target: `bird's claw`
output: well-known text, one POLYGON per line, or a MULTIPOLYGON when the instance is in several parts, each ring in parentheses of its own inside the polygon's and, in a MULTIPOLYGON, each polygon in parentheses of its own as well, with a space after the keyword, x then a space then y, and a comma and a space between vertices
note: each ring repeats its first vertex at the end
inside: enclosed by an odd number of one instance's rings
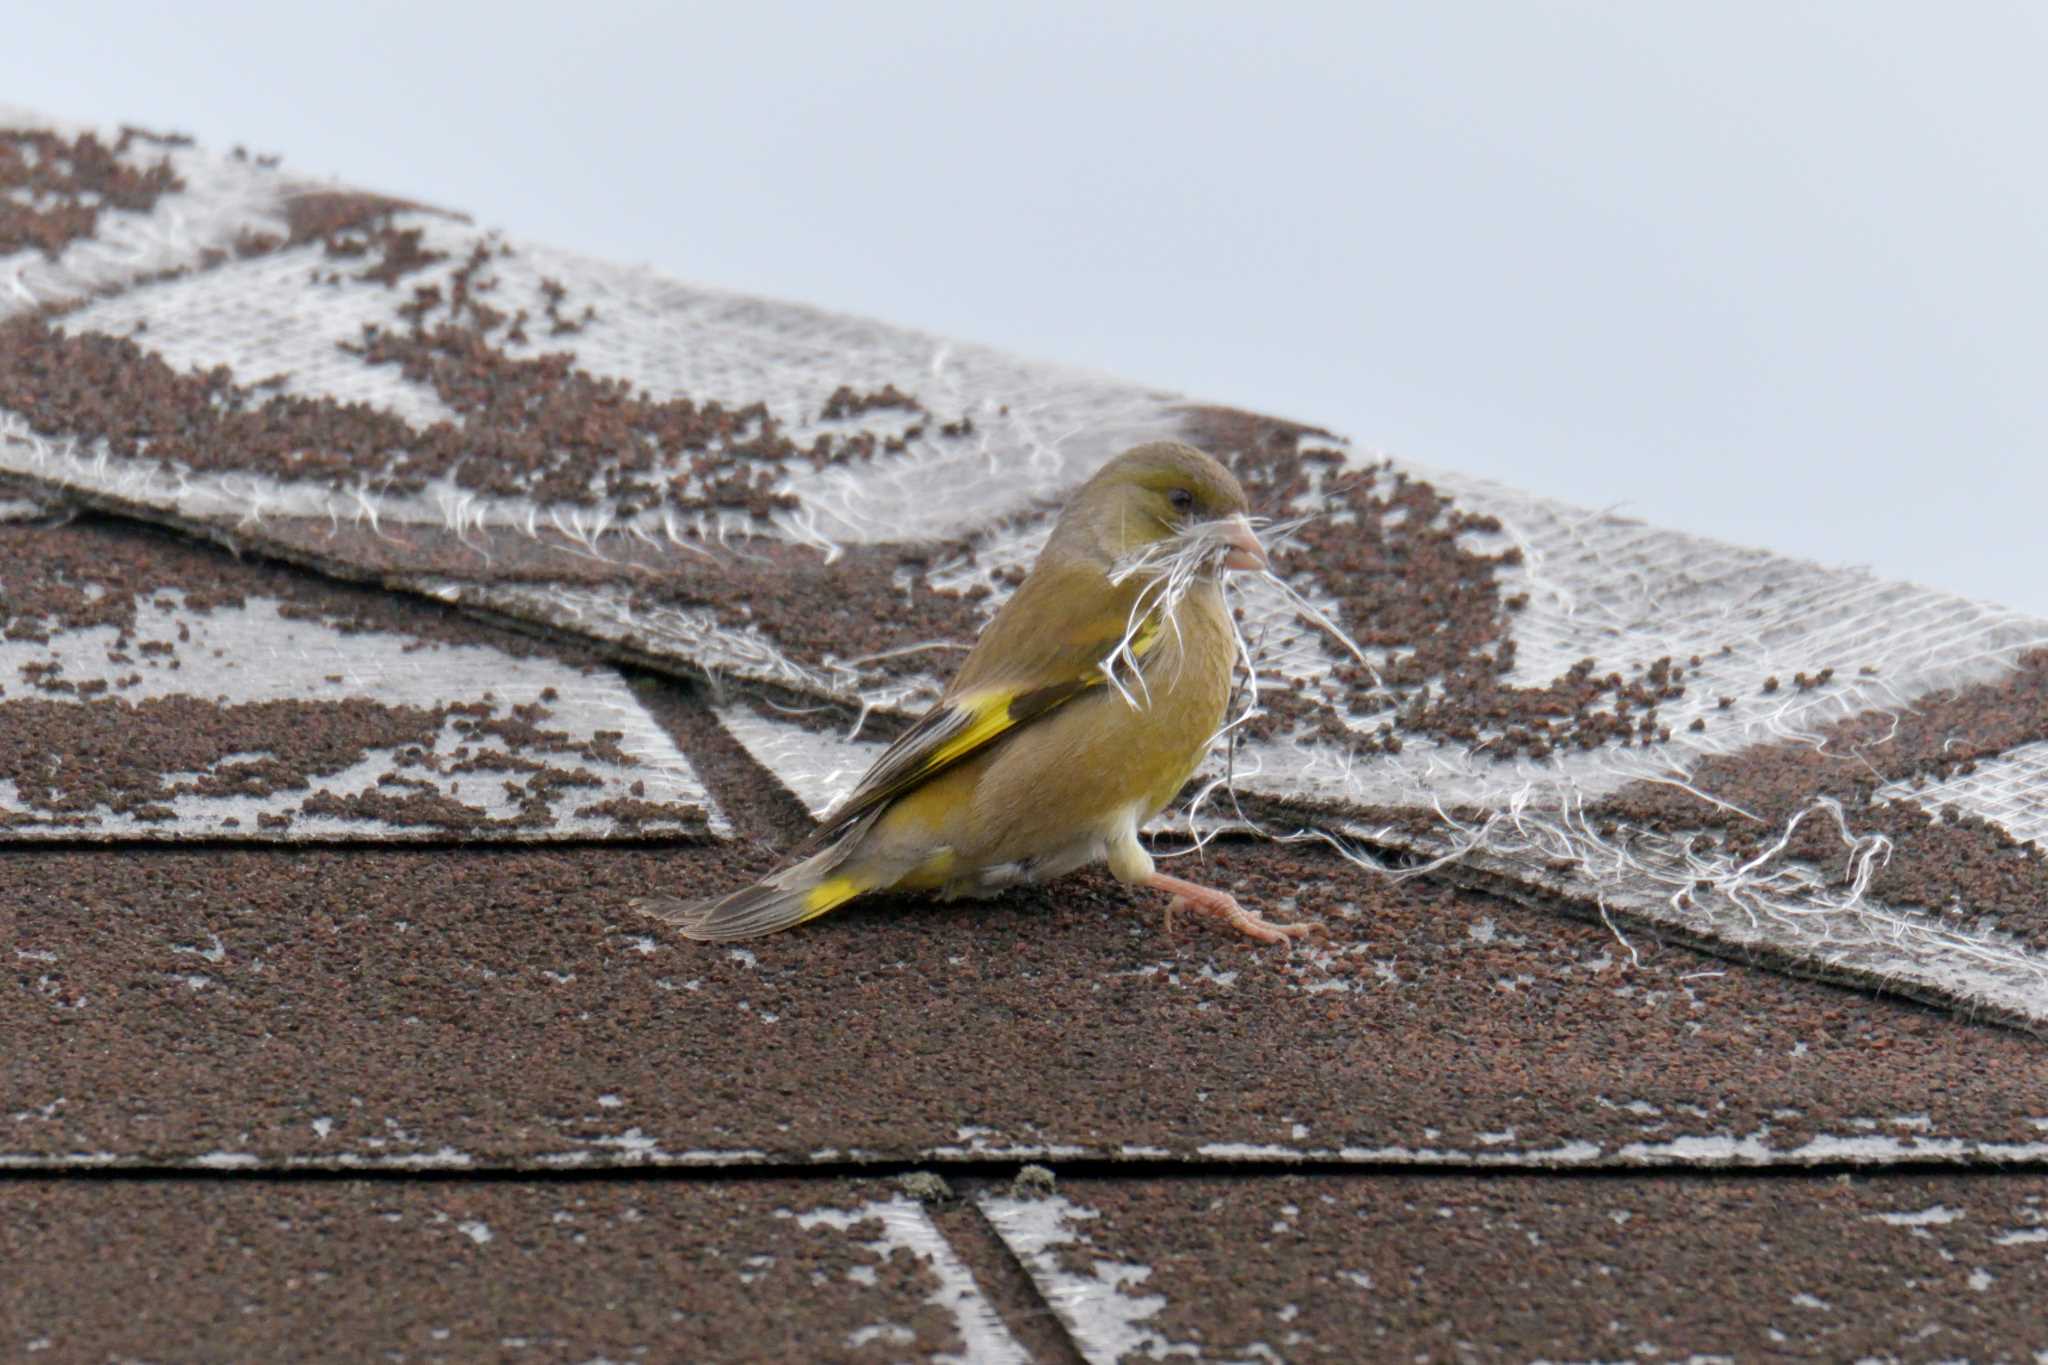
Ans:
POLYGON ((1171 934, 1174 913, 1189 910, 1217 919, 1248 937, 1263 943, 1284 943, 1307 936, 1319 926, 1307 923, 1278 924, 1242 907, 1235 897, 1225 892, 1200 887, 1201 894, 1182 893, 1174 895, 1165 908, 1165 931, 1171 934))

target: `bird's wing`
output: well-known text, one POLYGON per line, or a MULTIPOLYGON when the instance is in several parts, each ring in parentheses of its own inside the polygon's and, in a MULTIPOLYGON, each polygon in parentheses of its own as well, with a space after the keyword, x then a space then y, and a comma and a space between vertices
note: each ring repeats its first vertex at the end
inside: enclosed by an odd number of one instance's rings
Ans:
POLYGON ((1111 683, 1108 661, 1127 643, 1132 660, 1141 660, 1156 645, 1164 630, 1158 611, 1148 611, 1148 589, 1136 580, 1113 586, 1098 566, 1077 563, 1038 566, 985 630, 942 699, 888 747, 849 796, 830 812, 800 851, 818 848, 862 817, 1082 693, 1111 683))

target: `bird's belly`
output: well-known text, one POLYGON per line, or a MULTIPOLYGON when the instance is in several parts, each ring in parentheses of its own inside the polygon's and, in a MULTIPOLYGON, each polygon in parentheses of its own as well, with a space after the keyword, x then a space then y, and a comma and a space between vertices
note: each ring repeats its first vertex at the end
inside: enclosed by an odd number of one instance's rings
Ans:
POLYGON ((1108 839, 1091 833, 1059 847, 1038 852, 1030 856, 975 866, 956 862, 953 875, 941 887, 943 899, 992 897, 1016 885, 1052 880, 1102 859, 1106 854, 1108 839))
POLYGON ((964 867, 1030 861, 1038 878, 1058 875, 1101 857, 1109 842, 1141 825, 1174 799, 1199 766, 1225 713, 1229 678, 1226 664, 1200 677, 1192 664, 1177 677, 1168 669, 1136 706, 1106 688, 1070 702, 1060 713, 998 748, 975 784, 973 828, 983 837, 973 846, 956 846, 964 867))

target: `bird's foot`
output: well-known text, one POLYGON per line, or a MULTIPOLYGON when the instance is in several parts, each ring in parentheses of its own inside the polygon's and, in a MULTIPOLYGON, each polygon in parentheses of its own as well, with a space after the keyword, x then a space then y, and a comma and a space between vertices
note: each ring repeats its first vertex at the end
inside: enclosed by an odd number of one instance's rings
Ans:
POLYGON ((1172 915, 1179 910, 1187 910, 1219 920, 1250 938, 1267 943, 1281 943, 1307 936, 1316 926, 1307 923, 1276 924, 1241 906, 1235 897, 1226 892, 1155 872, 1145 882, 1150 888, 1170 893, 1173 898, 1166 908, 1166 928, 1171 933, 1172 915))

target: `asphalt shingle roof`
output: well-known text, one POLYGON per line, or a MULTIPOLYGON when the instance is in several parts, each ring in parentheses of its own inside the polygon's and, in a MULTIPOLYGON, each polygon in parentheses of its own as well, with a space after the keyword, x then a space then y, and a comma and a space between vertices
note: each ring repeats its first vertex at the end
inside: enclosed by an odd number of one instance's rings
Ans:
POLYGON ((2048 1151, 2048 866, 2042 858, 2048 627, 1991 606, 1680 536, 1357 451, 1339 437, 873 323, 697 288, 506 239, 442 211, 298 182, 276 167, 160 139, 21 122, 1 139, 0 409, 0 943, 0 1164, 9 1174, 0 1341, 70 1357, 279 1351, 602 1356, 1044 1359, 1755 1354, 2031 1357, 2048 1151), (635 895, 723 891, 765 871, 931 692, 1033 555, 1060 495, 1116 448, 1166 434, 1197 440, 1234 464, 1276 531, 1279 576, 1239 594, 1260 700, 1199 809, 1155 831, 1250 904, 1324 922, 1327 934, 1288 953, 1179 929, 1097 872, 974 906, 879 900, 742 949, 688 944, 629 910, 635 895), (889 1179, 910 1167, 947 1173, 953 1196, 920 1204, 889 1179), (1053 1166, 1057 1186, 1004 1184, 1024 1160, 1053 1166))

